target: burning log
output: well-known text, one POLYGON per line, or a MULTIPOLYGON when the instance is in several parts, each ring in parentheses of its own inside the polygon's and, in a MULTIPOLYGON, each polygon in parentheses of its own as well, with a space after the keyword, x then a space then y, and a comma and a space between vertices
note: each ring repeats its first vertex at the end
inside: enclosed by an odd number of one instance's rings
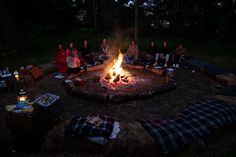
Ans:
POLYGON ((113 81, 113 82, 117 83, 116 82, 120 81, 120 75, 119 73, 113 81))
POLYGON ((129 74, 130 76, 129 72, 125 71, 121 66, 123 59, 123 55, 120 50, 118 56, 118 58, 114 60, 113 66, 108 69, 106 69, 106 72, 104 77, 103 75, 103 79, 107 81, 108 81, 108 86, 116 88, 116 87, 111 84, 116 83, 126 83, 126 84, 130 82, 132 80, 130 79, 129 78, 129 74))
POLYGON ((106 80, 110 80, 111 78, 111 77, 109 73, 107 73, 105 77, 106 80))
POLYGON ((128 83, 130 81, 126 79, 121 79, 122 82, 128 83))
POLYGON ((127 80, 129 77, 128 75, 127 75, 123 78, 127 80))
POLYGON ((124 78, 128 75, 122 75, 121 78, 124 78))

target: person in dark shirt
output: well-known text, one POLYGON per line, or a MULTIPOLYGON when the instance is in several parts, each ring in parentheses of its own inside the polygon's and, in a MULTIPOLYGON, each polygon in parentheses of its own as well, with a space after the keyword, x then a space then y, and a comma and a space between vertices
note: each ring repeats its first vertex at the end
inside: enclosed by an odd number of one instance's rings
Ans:
POLYGON ((81 55, 84 60, 85 58, 85 60, 87 63, 88 64, 94 65, 94 61, 90 46, 89 45, 87 40, 84 40, 81 46, 81 50, 80 48, 81 52, 81 55))
POLYGON ((167 41, 163 41, 163 43, 161 47, 158 51, 158 54, 157 52, 155 58, 155 62, 154 66, 157 66, 158 64, 159 59, 164 59, 165 61, 165 62, 164 66, 167 67, 167 64, 169 60, 170 53, 170 49, 167 41))
POLYGON ((155 43, 155 41, 151 41, 149 44, 147 49, 146 52, 143 57, 143 62, 144 68, 145 70, 146 65, 149 64, 153 64, 155 61, 155 56, 158 51, 157 52, 157 47, 155 43))
POLYGON ((173 67, 177 67, 178 69, 179 65, 180 64, 181 64, 185 61, 187 54, 187 50, 184 46, 183 43, 179 43, 176 47, 174 51, 173 66, 173 67))

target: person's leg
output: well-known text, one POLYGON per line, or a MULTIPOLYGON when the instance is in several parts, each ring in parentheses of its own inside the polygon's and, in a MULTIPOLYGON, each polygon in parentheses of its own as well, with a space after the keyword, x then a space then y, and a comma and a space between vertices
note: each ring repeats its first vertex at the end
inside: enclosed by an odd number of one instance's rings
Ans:
POLYGON ((177 67, 179 63, 180 59, 180 55, 176 55, 178 54, 174 55, 173 64, 174 67, 177 67))
POLYGON ((72 73, 75 74, 77 74, 78 73, 77 68, 70 68, 72 69, 72 73))
POLYGON ((73 71, 71 67, 70 69, 68 66, 68 75, 72 74, 72 70, 73 71))
POLYGON ((156 53, 154 66, 158 65, 158 62, 160 54, 158 53, 156 53))
POLYGON ((100 54, 98 58, 99 61, 102 62, 104 61, 104 56, 105 58, 104 54, 100 54))
POLYGON ((130 60, 130 64, 134 64, 136 61, 137 60, 133 57, 131 57, 130 60))
POLYGON ((80 67, 77 67, 76 69, 76 73, 79 73, 80 71, 80 67))
POLYGON ((80 72, 83 68, 84 70, 87 74, 87 65, 86 64, 82 64, 80 68, 80 72))
POLYGON ((131 61, 129 56, 125 56, 125 60, 126 64, 130 64, 131 61))
POLYGON ((167 67, 167 64, 169 60, 169 54, 166 54, 165 57, 165 65, 163 66, 167 67))
POLYGON ((87 62, 88 60, 88 64, 94 65, 94 61, 91 55, 90 58, 89 56, 87 62))
POLYGON ((186 56, 182 55, 181 55, 179 60, 179 64, 182 66, 185 66, 186 56))
POLYGON ((147 59, 146 55, 144 55, 141 57, 141 61, 143 66, 143 70, 145 70, 147 63, 147 59))
POLYGON ((175 55, 174 58, 174 64, 179 64, 180 59, 180 55, 175 55))
POLYGON ((180 64, 185 61, 185 56, 183 55, 181 55, 179 60, 179 64, 180 64))

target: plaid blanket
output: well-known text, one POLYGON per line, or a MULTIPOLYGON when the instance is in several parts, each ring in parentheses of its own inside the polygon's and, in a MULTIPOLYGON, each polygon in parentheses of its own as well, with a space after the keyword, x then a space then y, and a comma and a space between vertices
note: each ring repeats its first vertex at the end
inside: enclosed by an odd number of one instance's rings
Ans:
POLYGON ((236 123, 236 106, 230 106, 219 100, 211 98, 200 102, 194 106, 186 109, 175 119, 169 120, 156 120, 152 121, 146 120, 142 120, 140 121, 143 126, 151 135, 155 141, 160 147, 160 150, 165 153, 175 150, 189 143, 206 135, 211 133, 217 129, 231 124, 236 123))
POLYGON ((92 116, 88 116, 74 117, 71 121, 68 127, 66 128, 65 133, 65 138, 71 138, 85 136, 89 137, 92 136, 100 136, 104 137, 108 139, 111 135, 113 129, 113 125, 114 121, 111 117, 104 115, 106 116, 99 116, 103 121, 103 123, 102 124, 98 126, 91 124, 87 122, 87 118, 92 116))

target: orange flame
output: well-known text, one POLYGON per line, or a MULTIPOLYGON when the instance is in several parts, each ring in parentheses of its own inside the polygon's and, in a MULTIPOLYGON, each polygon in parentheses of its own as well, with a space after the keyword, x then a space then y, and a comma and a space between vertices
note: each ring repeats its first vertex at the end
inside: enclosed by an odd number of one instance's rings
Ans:
POLYGON ((121 77, 123 75, 128 75, 129 73, 122 69, 121 65, 123 60, 123 55, 119 49, 119 51, 118 58, 114 60, 114 63, 112 67, 108 70, 108 74, 110 75, 111 79, 109 81, 110 83, 114 82, 115 79, 117 79, 117 77, 121 77))

